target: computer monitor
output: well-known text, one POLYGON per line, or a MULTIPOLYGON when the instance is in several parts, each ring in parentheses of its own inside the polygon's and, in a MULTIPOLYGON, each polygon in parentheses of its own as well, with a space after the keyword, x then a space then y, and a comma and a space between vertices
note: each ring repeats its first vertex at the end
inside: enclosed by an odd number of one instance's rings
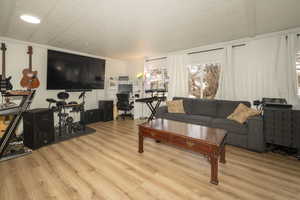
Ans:
POLYGON ((120 81, 129 81, 129 76, 119 76, 118 79, 120 81))
POLYGON ((133 91, 133 85, 131 84, 119 84, 118 87, 118 93, 132 93, 133 91))

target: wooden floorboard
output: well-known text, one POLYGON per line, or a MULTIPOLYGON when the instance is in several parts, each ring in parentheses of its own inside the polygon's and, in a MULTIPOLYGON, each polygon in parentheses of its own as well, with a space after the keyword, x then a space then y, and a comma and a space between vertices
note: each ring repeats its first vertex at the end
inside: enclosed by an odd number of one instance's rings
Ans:
POLYGON ((226 157, 228 163, 219 165, 219 186, 210 184, 210 165, 204 156, 167 145, 145 138, 144 151, 143 155, 137 152, 138 148, 137 125, 139 121, 126 120, 101 123, 90 125, 98 131, 92 134, 44 147, 24 157, 0 163, 0 200, 99 200, 103 199, 114 200, 124 200, 128 199, 145 200, 159 199, 164 200, 194 200, 251 199, 255 200, 264 199, 280 200, 289 199, 300 199, 300 162, 292 158, 271 153, 256 153, 228 145, 226 157))

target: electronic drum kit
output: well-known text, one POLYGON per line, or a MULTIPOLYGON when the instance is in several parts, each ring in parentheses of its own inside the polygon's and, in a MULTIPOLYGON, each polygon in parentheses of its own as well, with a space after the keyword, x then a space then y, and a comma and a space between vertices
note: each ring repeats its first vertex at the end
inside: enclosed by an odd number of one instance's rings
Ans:
POLYGON ((66 92, 61 92, 57 94, 58 101, 52 98, 47 98, 46 100, 49 104, 49 109, 53 110, 54 113, 57 113, 58 119, 58 124, 56 127, 56 131, 58 132, 58 136, 62 137, 66 136, 67 137, 71 135, 84 130, 85 128, 84 120, 81 121, 81 124, 79 121, 75 122, 75 118, 74 115, 80 113, 84 112, 85 96, 85 91, 84 91, 79 95, 78 99, 81 99, 81 103, 74 101, 66 102, 69 98, 69 94, 66 92))

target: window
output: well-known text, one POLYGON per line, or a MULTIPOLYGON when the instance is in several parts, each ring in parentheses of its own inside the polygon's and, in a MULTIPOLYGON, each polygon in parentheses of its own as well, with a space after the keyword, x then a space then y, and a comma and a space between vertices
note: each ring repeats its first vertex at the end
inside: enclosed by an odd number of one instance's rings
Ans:
POLYGON ((201 98, 214 99, 216 95, 219 85, 220 69, 220 65, 219 63, 216 63, 212 64, 193 65, 189 67, 189 95, 190 97, 201 98))
POLYGON ((166 59, 161 59, 163 60, 150 61, 146 63, 145 70, 145 88, 146 90, 153 89, 164 89, 168 90, 168 85, 169 79, 167 71, 167 66, 166 59))
POLYGON ((296 55, 296 69, 297 75, 298 81, 297 79, 298 85, 298 95, 300 95, 300 51, 298 51, 298 53, 296 55))

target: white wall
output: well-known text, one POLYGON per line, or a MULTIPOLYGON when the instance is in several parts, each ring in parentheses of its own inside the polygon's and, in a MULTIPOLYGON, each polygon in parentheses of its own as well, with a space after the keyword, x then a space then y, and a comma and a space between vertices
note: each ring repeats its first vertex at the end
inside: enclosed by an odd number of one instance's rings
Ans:
POLYGON ((109 77, 124 76, 128 76, 129 74, 128 75, 127 61, 116 60, 110 59, 111 60, 107 61, 107 67, 108 65, 110 66, 106 68, 106 78, 108 81, 109 77))
MULTIPOLYGON (((59 91, 57 90, 46 90, 47 66, 47 49, 52 49, 72 53, 94 57, 100 57, 62 49, 36 44, 28 43, 7 38, 0 38, 0 42, 5 42, 7 47, 6 58, 6 71, 7 76, 12 76, 12 83, 15 89, 22 89, 19 83, 22 77, 22 71, 24 68, 28 68, 28 61, 27 46, 32 44, 33 48, 33 69, 38 71, 38 77, 41 83, 40 87, 38 89, 31 108, 40 108, 47 107, 48 103, 44 100, 47 98, 56 98, 56 96, 59 91)), ((106 59, 106 69, 105 75, 107 80, 110 76, 127 75, 127 62, 119 60, 107 58, 103 58, 106 59)), ((105 90, 93 90, 92 92, 88 92, 87 95, 86 109, 90 109, 97 108, 98 104, 98 100, 105 99, 105 90)), ((78 99, 79 93, 71 93, 69 101, 79 101, 78 99)), ((2 62, 2 58, 0 58, 1 64, 2 62)))
POLYGON ((143 73, 144 71, 144 60, 143 58, 139 58, 141 59, 129 60, 127 62, 127 72, 130 78, 131 79, 135 80, 136 79, 136 75, 140 73, 143 73))

